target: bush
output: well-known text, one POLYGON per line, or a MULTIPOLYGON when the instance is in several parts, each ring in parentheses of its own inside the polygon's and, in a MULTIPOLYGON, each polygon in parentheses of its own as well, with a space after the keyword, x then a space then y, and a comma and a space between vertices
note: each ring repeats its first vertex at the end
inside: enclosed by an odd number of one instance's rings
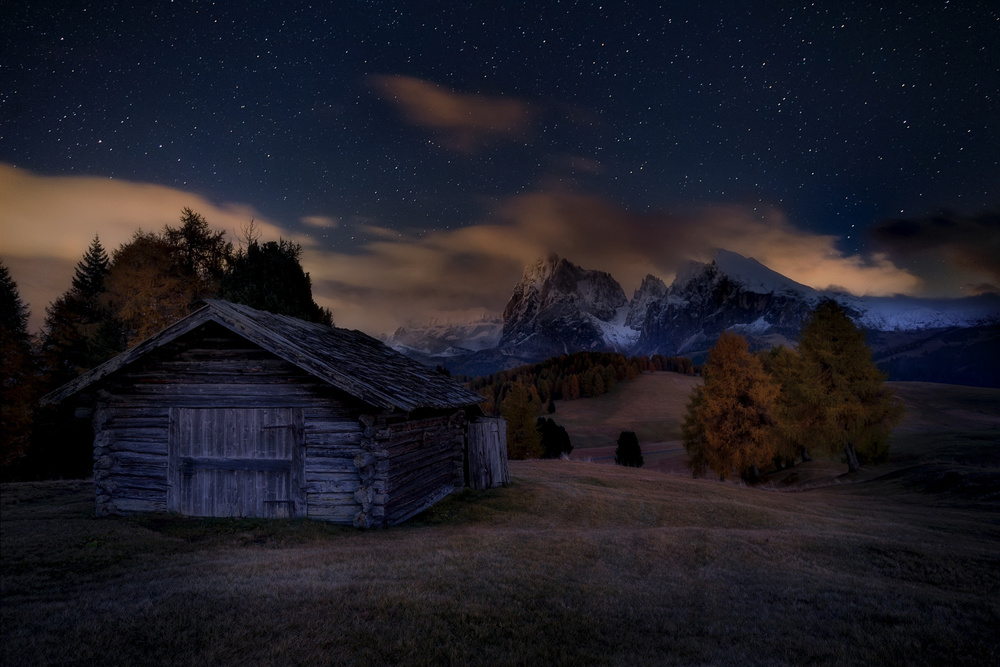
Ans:
POLYGON ((544 450, 541 458, 552 459, 561 458, 563 454, 567 455, 572 451, 573 447, 567 432, 565 428, 555 423, 553 419, 549 418, 539 417, 537 421, 537 429, 540 433, 542 446, 544 450))
POLYGON ((615 462, 617 465, 640 468, 644 462, 637 436, 634 431, 622 431, 618 439, 615 455, 615 462))

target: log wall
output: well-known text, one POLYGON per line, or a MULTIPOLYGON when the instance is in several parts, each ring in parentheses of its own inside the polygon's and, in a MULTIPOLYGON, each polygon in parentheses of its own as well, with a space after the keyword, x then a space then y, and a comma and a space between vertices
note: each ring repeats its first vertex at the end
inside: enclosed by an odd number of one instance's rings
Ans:
POLYGON ((355 526, 393 525, 402 522, 429 507, 464 484, 463 465, 463 445, 466 420, 462 410, 451 413, 438 413, 404 420, 397 416, 382 414, 366 414, 360 419, 365 426, 360 453, 355 459, 361 475, 361 486, 355 496, 362 505, 355 519, 355 526))
POLYGON ((210 324, 155 351, 111 379, 98 394, 98 404, 94 416, 94 468, 97 514, 170 510, 171 497, 170 450, 171 413, 184 408, 296 408, 302 410, 301 496, 290 514, 351 524, 361 505, 355 498, 361 476, 354 460, 360 449, 363 427, 358 421, 363 404, 320 382, 295 367, 218 326, 210 324))

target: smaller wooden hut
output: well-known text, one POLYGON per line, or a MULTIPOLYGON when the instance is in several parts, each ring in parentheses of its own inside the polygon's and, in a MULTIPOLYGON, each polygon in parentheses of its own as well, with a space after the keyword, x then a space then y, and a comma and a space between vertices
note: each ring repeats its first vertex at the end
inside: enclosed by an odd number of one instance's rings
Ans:
MULTIPOLYGON (((470 417, 479 421, 479 395, 360 332, 328 327, 219 300, 208 300, 199 310, 43 398, 49 404, 73 399, 93 409, 96 506, 98 515, 169 510, 195 516, 309 517, 364 527, 390 525, 406 520, 464 485, 468 472, 466 433, 470 417)), ((484 458, 476 451, 472 470, 476 486, 506 481, 506 463, 496 472, 477 471, 484 458)))

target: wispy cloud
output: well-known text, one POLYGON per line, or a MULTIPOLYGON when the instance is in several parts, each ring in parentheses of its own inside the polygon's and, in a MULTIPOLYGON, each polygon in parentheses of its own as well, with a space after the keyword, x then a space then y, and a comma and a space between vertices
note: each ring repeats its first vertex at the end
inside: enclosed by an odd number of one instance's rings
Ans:
MULTIPOLYGON (((507 199, 490 218, 458 229, 435 231, 416 237, 368 222, 360 228, 372 240, 356 254, 332 252, 307 235, 296 235, 275 222, 261 219, 248 204, 216 204, 192 193, 156 185, 90 177, 48 177, 0 164, 0 235, 3 257, 34 313, 33 327, 43 318, 45 305, 68 288, 73 268, 97 232, 109 250, 128 240, 137 229, 156 230, 175 224, 184 205, 202 213, 213 227, 236 237, 253 216, 265 240, 281 236, 303 244, 303 267, 311 273, 317 302, 332 308, 336 324, 376 332, 390 331, 407 320, 501 311, 524 266, 553 251, 587 268, 605 270, 617 278, 629 294, 649 272, 669 282, 681 264, 691 259, 707 261, 719 246, 752 257, 795 280, 819 288, 838 286, 859 294, 920 293, 924 285, 915 273, 897 267, 886 255, 849 256, 837 251, 835 238, 798 230, 777 210, 758 211, 741 206, 703 206, 675 212, 636 214, 603 198, 562 191, 539 192, 507 199)), ((331 218, 312 216, 298 220, 317 230, 330 224, 331 218)))
POLYGON ((278 226, 261 218, 251 207, 243 204, 215 204, 196 194, 158 185, 89 176, 42 176, 0 162, 0 251, 18 285, 23 299, 29 303, 32 311, 31 325, 36 328, 44 317, 45 306, 69 287, 74 267, 97 233, 109 252, 128 240, 137 230, 158 231, 168 224, 178 226, 182 208, 189 207, 205 216, 213 228, 225 231, 235 241, 239 240, 242 228, 253 218, 265 238, 292 237, 278 226))
POLYGON ((895 257, 899 263, 923 274, 939 289, 947 291, 959 288, 970 294, 1000 291, 1000 211, 976 216, 965 216, 946 214, 915 220, 898 219, 885 221, 874 228, 871 233, 872 238, 881 249, 895 257))
POLYGON ((396 105, 406 120, 412 124, 438 133, 444 146, 456 151, 468 153, 474 152, 487 142, 499 139, 512 139, 523 135, 528 127, 532 116, 532 111, 529 105, 521 101, 508 98, 456 92, 428 81, 412 77, 396 75, 371 76, 371 85, 382 98, 396 105))
POLYGON ((304 216, 300 218, 301 222, 310 227, 330 229, 335 229, 340 226, 338 219, 328 216, 311 215, 313 216, 304 216))
POLYGON ((836 238, 797 230, 779 211, 771 210, 761 214, 750 208, 731 206, 704 206, 677 213, 635 214, 598 197, 566 193, 543 192, 512 198, 490 221, 450 231, 438 231, 416 239, 394 241, 386 237, 367 245, 361 254, 307 253, 315 285, 329 299, 340 324, 387 331, 403 320, 439 315, 446 318, 450 312, 501 311, 524 266, 553 251, 587 268, 610 271, 630 293, 648 272, 670 281, 681 264, 691 259, 708 261, 719 246, 756 259, 795 280, 817 288, 837 287, 858 294, 920 293, 922 280, 880 255, 870 257, 846 256, 836 249, 836 238))

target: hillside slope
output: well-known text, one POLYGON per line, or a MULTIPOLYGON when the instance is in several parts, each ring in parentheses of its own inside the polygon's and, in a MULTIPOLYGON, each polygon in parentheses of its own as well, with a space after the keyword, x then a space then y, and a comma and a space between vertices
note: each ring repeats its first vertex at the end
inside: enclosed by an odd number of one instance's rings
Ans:
POLYGON ((4 485, 2 493, 0 583, 3 588, 1 658, 6 666, 71 663, 132 664, 692 664, 995 664, 1000 603, 1000 500, 996 496, 996 465, 992 498, 892 478, 786 494, 641 470, 569 461, 511 462, 511 487, 454 495, 405 526, 365 533, 309 521, 190 519, 168 516, 94 519, 89 484, 59 482, 4 485))

